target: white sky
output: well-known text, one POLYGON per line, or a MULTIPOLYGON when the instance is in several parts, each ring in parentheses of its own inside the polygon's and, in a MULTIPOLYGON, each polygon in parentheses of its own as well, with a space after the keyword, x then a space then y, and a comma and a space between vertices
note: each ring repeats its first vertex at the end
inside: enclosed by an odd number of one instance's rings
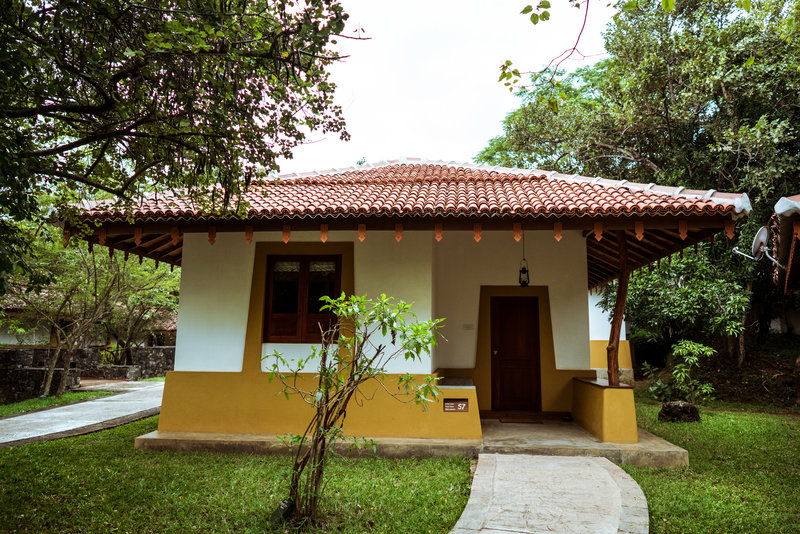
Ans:
MULTIPOLYGON (((349 35, 358 27, 369 40, 357 41, 346 39, 338 41, 343 53, 350 57, 332 68, 332 78, 337 85, 336 100, 343 110, 351 140, 343 143, 337 135, 311 134, 309 144, 296 148, 293 160, 281 162, 281 173, 310 171, 353 166, 364 156, 369 163, 404 157, 419 157, 434 160, 469 162, 494 137, 502 133, 502 119, 521 102, 498 80, 501 64, 509 58, 520 70, 538 70, 575 43, 583 18, 583 11, 568 7, 566 0, 552 0, 551 20, 534 26, 520 11, 528 2, 521 0, 405 0, 396 3, 373 0, 342 0, 344 8, 350 16, 344 34, 349 35)), ((614 12, 603 0, 591 0, 588 24, 578 47, 588 60, 569 59, 561 66, 575 68, 597 60, 603 53, 602 33, 614 12)))

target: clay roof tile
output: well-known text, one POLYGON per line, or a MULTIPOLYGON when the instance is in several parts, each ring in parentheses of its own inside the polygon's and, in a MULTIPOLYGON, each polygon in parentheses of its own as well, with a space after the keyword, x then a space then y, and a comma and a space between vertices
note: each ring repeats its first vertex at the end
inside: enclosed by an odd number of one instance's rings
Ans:
MULTIPOLYGON (((331 169, 323 172, 285 175, 251 188, 243 197, 250 205, 249 216, 262 218, 349 215, 414 215, 445 213, 451 216, 514 214, 525 216, 571 215, 576 216, 615 215, 746 214, 751 209, 746 195, 678 188, 532 170, 434 162, 407 159, 341 170, 331 169)), ((200 218, 204 215, 189 198, 170 193, 160 193, 144 199, 130 213, 134 219, 200 218)), ((125 218, 129 212, 98 202, 85 204, 84 218, 112 220, 125 218)))

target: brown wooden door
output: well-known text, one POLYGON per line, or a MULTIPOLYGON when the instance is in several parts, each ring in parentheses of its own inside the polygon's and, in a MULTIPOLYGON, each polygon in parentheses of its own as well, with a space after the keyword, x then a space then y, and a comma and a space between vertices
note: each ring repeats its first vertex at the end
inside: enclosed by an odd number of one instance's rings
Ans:
POLYGON ((534 297, 491 297, 491 335, 492 411, 518 410, 527 411, 541 411, 538 298, 534 297))

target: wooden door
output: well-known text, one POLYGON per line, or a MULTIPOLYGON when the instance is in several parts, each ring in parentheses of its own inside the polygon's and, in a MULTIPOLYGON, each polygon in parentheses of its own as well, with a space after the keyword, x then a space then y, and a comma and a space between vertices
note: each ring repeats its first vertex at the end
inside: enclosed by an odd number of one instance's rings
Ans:
POLYGON ((491 339, 492 411, 541 411, 541 399, 538 297, 491 297, 491 339))

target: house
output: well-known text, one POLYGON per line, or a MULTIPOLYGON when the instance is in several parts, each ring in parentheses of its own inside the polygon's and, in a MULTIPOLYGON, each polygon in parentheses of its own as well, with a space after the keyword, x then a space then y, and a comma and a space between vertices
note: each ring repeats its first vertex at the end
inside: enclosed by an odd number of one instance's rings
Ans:
POLYGON ((228 441, 303 430, 311 412, 299 399, 277 397, 278 385, 269 382, 262 357, 276 349, 288 356, 305 356, 317 339, 318 295, 343 292, 374 297, 382 292, 411 303, 419 319, 444 318, 443 340, 422 363, 396 362, 389 372, 443 377, 440 400, 427 412, 399 402, 377 389, 372 400, 350 410, 345 425, 346 434, 375 437, 480 439, 480 413, 517 411, 567 413, 603 441, 628 443, 638 441, 632 389, 619 384, 620 340, 625 291, 621 288, 607 340, 591 343, 589 290, 618 278, 625 287, 629 273, 703 240, 734 237, 734 220, 750 212, 747 195, 692 190, 547 172, 406 159, 346 169, 285 176, 249 191, 246 216, 210 217, 181 195, 153 195, 128 212, 97 204, 86 205, 82 218, 98 226, 88 242, 182 267, 175 370, 167 375, 158 434, 176 448, 197 436, 224 435, 228 441), (529 285, 520 285, 523 257, 529 268, 529 285), (597 380, 595 367, 606 367, 608 380, 597 380))
POLYGON ((773 243, 774 247, 773 254, 783 268, 776 266, 774 273, 774 280, 787 296, 793 290, 800 289, 800 194, 789 197, 783 197, 775 204, 772 225, 774 238, 773 243))

